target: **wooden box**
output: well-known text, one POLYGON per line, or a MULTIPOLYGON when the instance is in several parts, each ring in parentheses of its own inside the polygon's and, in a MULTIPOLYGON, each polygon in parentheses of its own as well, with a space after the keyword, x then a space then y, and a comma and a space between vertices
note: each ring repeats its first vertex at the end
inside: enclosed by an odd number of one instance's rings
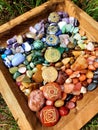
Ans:
MULTIPOLYGON (((94 115, 98 113, 98 88, 92 92, 88 92, 81 101, 78 101, 77 106, 75 109, 71 110, 70 114, 68 116, 62 117, 58 123, 53 127, 42 127, 40 123, 36 117, 35 113, 31 112, 27 104, 27 100, 23 93, 22 93, 16 85, 7 69, 2 62, 1 58, 0 60, 0 91, 3 96, 15 119, 18 120, 18 123, 21 130, 77 130, 79 129, 91 119, 94 115)), ((47 17, 51 11, 59 11, 63 10, 68 12, 70 16, 74 16, 75 17, 79 20, 80 24, 80 28, 81 28, 86 31, 87 36, 92 40, 98 42, 98 23, 95 21, 89 16, 69 0, 52 0, 42 4, 42 5, 31 10, 16 18, 1 26, 0 27, 0 46, 5 45, 7 39, 12 37, 16 34, 22 34, 28 31, 28 28, 32 25, 33 25, 42 19, 47 17)))

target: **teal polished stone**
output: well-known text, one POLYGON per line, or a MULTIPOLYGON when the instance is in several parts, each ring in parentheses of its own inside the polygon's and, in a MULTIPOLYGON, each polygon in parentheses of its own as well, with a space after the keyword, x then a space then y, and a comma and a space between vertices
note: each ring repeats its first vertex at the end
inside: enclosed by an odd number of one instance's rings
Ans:
POLYGON ((15 79, 21 75, 18 71, 16 71, 13 76, 13 79, 15 79))
POLYGON ((39 49, 43 49, 44 47, 44 43, 40 40, 35 40, 33 43, 34 49, 39 50, 39 49))

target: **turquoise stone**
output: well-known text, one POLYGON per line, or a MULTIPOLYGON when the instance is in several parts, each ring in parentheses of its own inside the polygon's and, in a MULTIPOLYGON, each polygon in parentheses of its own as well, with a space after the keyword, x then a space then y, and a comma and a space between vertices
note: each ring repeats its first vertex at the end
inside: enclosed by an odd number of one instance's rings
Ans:
POLYGON ((13 76, 13 79, 15 79, 21 75, 18 71, 16 71, 13 76))
POLYGON ((40 50, 38 49, 43 49, 44 45, 44 44, 41 40, 37 40, 33 42, 34 49, 40 50))
POLYGON ((59 50, 61 54, 65 51, 65 48, 61 47, 56 48, 59 50))
POLYGON ((73 31, 74 34, 75 32, 75 34, 79 32, 79 27, 75 27, 73 31))

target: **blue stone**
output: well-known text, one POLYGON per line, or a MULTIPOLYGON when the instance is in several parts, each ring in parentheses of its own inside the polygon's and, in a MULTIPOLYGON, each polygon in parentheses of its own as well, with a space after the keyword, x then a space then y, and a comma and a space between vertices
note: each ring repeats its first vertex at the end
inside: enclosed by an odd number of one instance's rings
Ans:
POLYGON ((20 53, 16 53, 13 58, 12 61, 12 65, 15 66, 19 65, 20 64, 25 61, 25 56, 24 55, 20 53))
POLYGON ((6 54, 2 54, 1 57, 3 59, 4 59, 8 56, 6 54))
POLYGON ((26 41, 27 42, 30 44, 34 42, 34 39, 32 38, 27 38, 26 41))
POLYGON ((62 34, 62 31, 60 30, 54 35, 58 36, 62 34))
POLYGON ((12 65, 9 59, 6 57, 3 62, 4 62, 4 63, 9 69, 12 65))
POLYGON ((8 45, 12 44, 16 42, 16 38, 14 37, 11 38, 7 40, 7 45, 8 45))
POLYGON ((40 40, 43 42, 47 41, 46 40, 46 37, 44 37, 40 40))
POLYGON ((4 53, 4 54, 8 55, 12 54, 12 50, 10 49, 6 49, 4 53))

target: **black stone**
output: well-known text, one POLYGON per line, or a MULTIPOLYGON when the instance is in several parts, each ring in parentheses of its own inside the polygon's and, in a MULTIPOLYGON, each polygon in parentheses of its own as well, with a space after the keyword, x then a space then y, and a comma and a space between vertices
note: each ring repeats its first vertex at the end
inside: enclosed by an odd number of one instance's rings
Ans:
POLYGON ((0 48, 0 54, 3 54, 6 49, 7 48, 1 47, 0 48))
POLYGON ((97 84, 92 82, 92 83, 88 85, 87 90, 90 91, 91 91, 97 88, 97 84))
POLYGON ((98 84, 98 80, 95 80, 95 79, 91 82, 98 84))
POLYGON ((73 94, 68 94, 65 100, 65 102, 67 102, 71 100, 74 96, 73 94))
POLYGON ((77 27, 79 26, 79 22, 75 17, 74 22, 74 26, 77 27))

